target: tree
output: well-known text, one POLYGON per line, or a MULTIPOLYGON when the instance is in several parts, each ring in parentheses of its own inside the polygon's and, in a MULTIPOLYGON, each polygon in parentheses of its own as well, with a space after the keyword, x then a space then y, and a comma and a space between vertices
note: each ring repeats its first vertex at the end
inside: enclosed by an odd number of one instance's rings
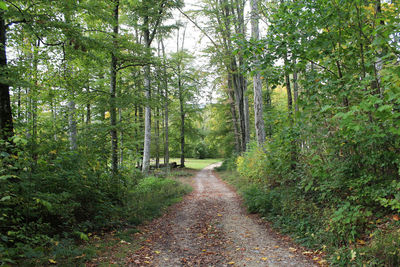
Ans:
POLYGON ((113 32, 112 36, 113 42, 113 49, 116 49, 111 52, 110 81, 110 113, 111 135, 111 146, 112 160, 111 158, 112 166, 112 172, 115 176, 118 171, 118 136, 116 127, 117 123, 116 93, 117 81, 117 66, 118 60, 116 55, 116 51, 118 47, 118 43, 119 19, 119 0, 114 0, 113 3, 114 6, 113 11, 113 32))
MULTIPOLYGON (((6 45, 7 35, 7 27, 4 15, 5 11, 0 9, 0 72, 1 70, 0 79, 0 140, 4 142, 9 141, 9 138, 13 136, 13 121, 10 100, 9 82, 6 74, 8 72, 7 67, 6 45)), ((4 148, 3 142, 1 146, 1 148, 4 148)))
MULTIPOLYGON (((181 1, 157 0, 150 1, 144 1, 139 9, 139 15, 143 18, 143 23, 142 27, 145 46, 147 49, 147 57, 150 58, 151 54, 151 45, 155 37, 157 32, 161 26, 161 22, 166 19, 170 14, 167 12, 172 8, 181 6, 181 1)), ((147 102, 145 108, 145 117, 144 144, 143 163, 142 170, 144 173, 148 173, 150 164, 150 156, 151 134, 151 97, 150 64, 145 67, 145 82, 144 80, 145 88, 145 95, 147 102)))
MULTIPOLYGON (((265 129, 263 115, 262 86, 261 75, 259 71, 256 71, 253 77, 254 102, 255 127, 257 140, 259 146, 262 146, 265 140, 265 129)), ((258 18, 259 14, 258 7, 258 0, 251 0, 251 14, 252 36, 252 40, 256 42, 259 40, 259 29, 258 18)))

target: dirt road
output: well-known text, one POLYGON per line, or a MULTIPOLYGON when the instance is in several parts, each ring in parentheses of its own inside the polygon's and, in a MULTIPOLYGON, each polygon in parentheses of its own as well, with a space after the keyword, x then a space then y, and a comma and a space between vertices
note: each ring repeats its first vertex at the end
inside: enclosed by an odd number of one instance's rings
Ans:
POLYGON ((134 255, 130 259, 129 266, 247 266, 314 266, 312 262, 301 254, 296 248, 283 241, 263 224, 257 221, 254 216, 249 217, 241 205, 240 199, 235 192, 213 174, 212 169, 217 165, 213 164, 198 173, 193 180, 194 191, 179 204, 172 208, 170 212, 146 226, 150 236, 144 246, 134 255))

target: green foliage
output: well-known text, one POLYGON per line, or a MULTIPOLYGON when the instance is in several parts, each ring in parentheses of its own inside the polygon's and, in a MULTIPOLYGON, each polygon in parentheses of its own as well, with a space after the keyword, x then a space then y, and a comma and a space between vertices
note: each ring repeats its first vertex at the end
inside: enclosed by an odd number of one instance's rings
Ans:
POLYGON ((130 192, 130 200, 128 203, 130 214, 127 221, 136 225, 160 215, 164 208, 179 201, 181 197, 190 191, 190 188, 182 185, 178 182, 173 180, 154 177, 146 177, 139 182, 130 192))
POLYGON ((236 158, 238 158, 234 155, 233 155, 228 158, 224 159, 224 160, 221 165, 221 166, 216 168, 217 171, 231 171, 236 170, 236 158))
POLYGON ((367 264, 371 266, 377 266, 381 265, 394 267, 395 266, 399 266, 400 262, 400 233, 398 230, 399 224, 395 225, 390 225, 388 229, 379 229, 372 234, 374 238, 368 246, 363 247, 359 248, 358 252, 361 257, 360 261, 367 264))
POLYGON ((361 206, 357 205, 353 205, 349 202, 346 202, 333 212, 329 225, 330 231, 334 233, 336 237, 336 241, 340 244, 341 242, 345 243, 350 242, 355 242, 356 238, 361 236, 364 231, 369 218, 373 214, 369 211, 363 211, 361 206))
POLYGON ((0 216, 0 252, 1 258, 10 261, 20 260, 29 261, 35 261, 47 255, 53 255, 55 259, 64 259, 86 254, 76 247, 76 243, 88 241, 88 233, 101 229, 116 227, 126 222, 126 217, 131 222, 137 223, 155 217, 167 206, 179 200, 189 189, 172 180, 156 178, 144 178, 133 169, 118 177, 118 181, 98 165, 92 169, 84 168, 90 165, 90 159, 84 159, 84 154, 68 153, 51 154, 46 160, 39 160, 33 170, 31 165, 29 154, 16 148, 14 155, 3 155, 1 163, 2 169, 0 182, 1 198, 0 205, 2 212, 0 216))
POLYGON ((204 159, 210 156, 210 154, 208 150, 208 148, 204 142, 200 142, 195 145, 193 153, 193 156, 198 159, 204 159))

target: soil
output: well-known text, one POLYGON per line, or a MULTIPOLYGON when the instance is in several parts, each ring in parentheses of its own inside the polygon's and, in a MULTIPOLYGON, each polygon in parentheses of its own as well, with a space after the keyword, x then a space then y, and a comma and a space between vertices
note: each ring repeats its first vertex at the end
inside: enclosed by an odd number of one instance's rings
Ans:
POLYGON ((240 197, 226 184, 213 173, 214 164, 207 167, 198 173, 192 180, 193 192, 180 203, 174 206, 163 216, 144 226, 142 230, 147 236, 142 247, 126 260, 127 266, 264 266, 317 266, 303 250, 295 245, 287 238, 281 236, 270 229, 270 227, 257 216, 249 215, 243 207, 240 197))

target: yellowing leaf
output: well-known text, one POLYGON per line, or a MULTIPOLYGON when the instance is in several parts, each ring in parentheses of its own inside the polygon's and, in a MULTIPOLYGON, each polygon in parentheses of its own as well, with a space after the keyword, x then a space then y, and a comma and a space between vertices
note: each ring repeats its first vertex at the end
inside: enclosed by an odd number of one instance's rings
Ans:
POLYGON ((105 118, 106 119, 110 118, 110 112, 107 111, 107 113, 106 111, 104 116, 105 118))
POLYGON ((232 261, 227 263, 229 264, 227 265, 232 265, 236 263, 232 261))
POLYGON ((218 213, 217 216, 221 217, 222 215, 218 213))
POLYGON ((155 253, 157 254, 161 254, 159 253, 161 252, 156 250, 155 253))
POLYGON ((52 264, 57 264, 57 262, 53 259, 49 259, 49 262, 52 264))
POLYGON ((363 240, 358 239, 357 242, 357 243, 361 245, 365 245, 367 243, 363 240))
POLYGON ((267 261, 268 258, 266 257, 262 257, 261 260, 263 261, 267 261))

